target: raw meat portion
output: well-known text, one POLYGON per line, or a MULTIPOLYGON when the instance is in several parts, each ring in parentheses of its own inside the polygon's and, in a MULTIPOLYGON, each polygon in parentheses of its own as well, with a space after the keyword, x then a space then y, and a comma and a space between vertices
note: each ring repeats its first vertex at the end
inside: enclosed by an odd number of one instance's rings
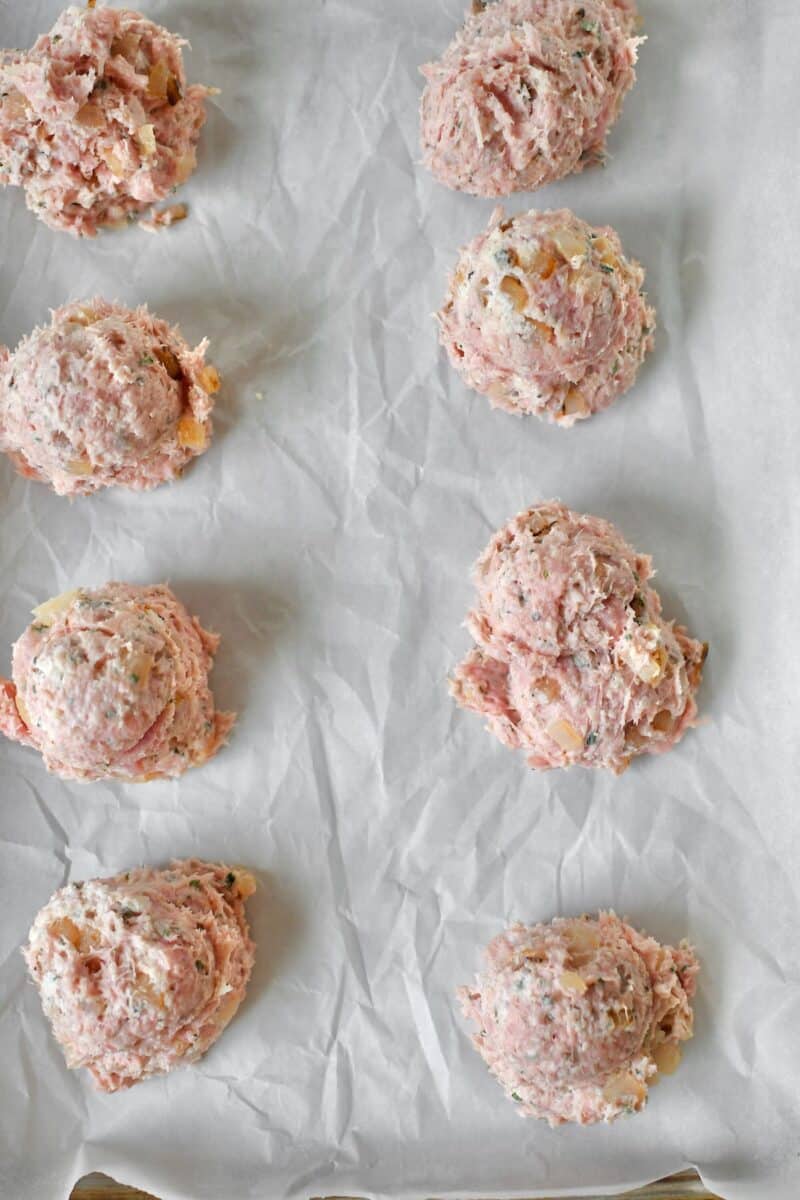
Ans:
POLYGON ((612 524, 594 516, 576 514, 557 502, 546 502, 521 513, 496 533, 475 566, 478 603, 466 623, 477 644, 456 670, 450 689, 459 704, 486 717, 491 731, 506 745, 526 751, 530 766, 540 769, 571 766, 604 767, 621 774, 635 755, 660 753, 673 747, 696 721, 696 697, 707 647, 689 636, 684 627, 663 620, 660 597, 648 582, 653 572, 650 558, 636 553, 612 524))
POLYGON ((67 7, 48 34, 41 36, 31 50, 0 52, 0 184, 22 186, 28 207, 50 227, 82 236, 95 236, 99 228, 126 224, 171 194, 196 168, 196 147, 205 117, 205 100, 212 90, 200 85, 187 86, 182 58, 183 40, 132 10, 108 8, 83 8, 67 7))
POLYGON ((79 589, 59 596, 34 609, 34 620, 13 648, 13 681, 0 680, 0 733, 40 750, 48 769, 68 779, 91 780, 111 778, 138 782, 179 775, 213 757, 227 738, 234 721, 233 714, 216 712, 207 679, 220 638, 204 630, 165 585, 141 586, 113 582, 95 590, 79 589))
POLYGON ((603 159, 606 135, 619 113, 623 97, 635 80, 634 68, 639 40, 632 35, 638 17, 632 0, 500 0, 474 5, 472 14, 440 59, 421 68, 427 81, 421 102, 421 139, 424 163, 440 182, 451 188, 485 196, 504 196, 516 191, 530 191, 603 159))
POLYGON ((46 482, 60 495, 88 494, 110 485, 146 490, 178 477, 190 460, 208 449, 212 435, 211 412, 220 381, 217 369, 205 363, 206 340, 192 350, 175 327, 150 314, 145 306, 132 310, 96 297, 91 301, 71 303, 53 312, 51 325, 33 330, 12 353, 0 346, 0 449, 7 453, 21 475, 46 482))
POLYGON ((459 990, 464 1015, 476 1024, 474 1044, 509 1096, 518 1104, 520 1114, 547 1120, 552 1127, 567 1122, 591 1124, 643 1109, 650 1087, 660 1075, 672 1074, 680 1060, 680 1043, 693 1036, 693 1016, 691 1006, 698 966, 693 950, 685 940, 675 949, 639 933, 611 913, 600 913, 597 918, 556 919, 549 924, 515 925, 491 941, 486 952, 486 968, 474 987, 459 990))
POLYGON ((523 213, 507 220, 498 208, 486 230, 462 250, 444 306, 438 315, 440 338, 455 369, 469 386, 488 397, 492 405, 516 414, 534 413, 566 428, 602 409, 631 387, 646 353, 653 348, 654 312, 643 293, 644 272, 637 262, 625 258, 617 233, 608 227, 591 227, 567 210, 523 213))
POLYGON ((137 868, 110 878, 91 880, 61 888, 37 915, 23 953, 31 975, 40 992, 43 1008, 70 1068, 87 1068, 100 1091, 113 1092, 200 1058, 218 1038, 242 1003, 255 956, 243 904, 256 888, 249 872, 193 859, 173 862, 168 870, 137 868))

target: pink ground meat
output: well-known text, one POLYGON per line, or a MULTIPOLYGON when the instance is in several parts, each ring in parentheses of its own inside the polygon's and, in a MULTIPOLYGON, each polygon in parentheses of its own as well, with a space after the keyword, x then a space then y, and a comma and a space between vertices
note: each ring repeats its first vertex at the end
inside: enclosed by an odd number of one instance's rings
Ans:
POLYGON ((23 186, 28 207, 49 226, 83 236, 94 236, 100 227, 124 224, 163 199, 188 178, 196 167, 196 147, 205 116, 205 100, 211 89, 186 83, 181 51, 186 42, 137 13, 123 9, 70 7, 59 17, 49 34, 43 35, 29 52, 11 51, 0 54, 0 184, 23 186))
POLYGON ((12 353, 0 346, 0 449, 9 455, 21 475, 46 482, 60 495, 88 494, 110 485, 145 490, 177 478, 191 459, 206 450, 211 441, 213 397, 220 383, 216 369, 205 363, 207 341, 192 350, 177 330, 142 307, 134 310, 98 298, 69 304, 53 312, 51 325, 34 330, 12 353))
POLYGON ((523 213, 507 220, 500 208, 493 215, 488 228, 462 250, 443 306, 438 315, 440 338, 455 369, 469 386, 488 397, 492 405, 516 414, 532 413, 565 427, 598 412, 631 387, 646 353, 652 349, 655 314, 643 293, 644 272, 637 262, 625 258, 617 233, 608 227, 592 227, 567 210, 523 213))
POLYGON ((34 620, 13 648, 13 681, 0 681, 0 733, 41 751, 48 769, 68 779, 89 780, 109 778, 140 782, 156 778, 178 776, 213 757, 227 738, 234 721, 233 714, 216 712, 207 679, 220 638, 204 630, 165 585, 147 586, 111 583, 94 590, 79 589, 56 598, 34 609, 34 620))
POLYGON ((450 690, 459 704, 484 716, 491 731, 507 746, 524 750, 531 767, 541 769, 573 766, 604 767, 620 774, 636 755, 660 753, 673 747, 695 722, 697 693, 707 646, 691 638, 683 627, 662 618, 660 597, 648 582, 654 572, 649 557, 637 554, 608 521, 574 512, 554 501, 523 511, 495 535, 475 566, 478 602, 466 623, 477 644, 455 671, 450 690))
POLYGON ((498 0, 474 5, 472 14, 440 59, 421 68, 427 81, 421 101, 421 139, 424 163, 440 182, 451 188, 485 196, 504 196, 516 191, 529 191, 603 159, 606 134, 617 118, 624 95, 634 83, 638 40, 633 35, 637 12, 631 0, 498 0))
POLYGON ((680 1060, 680 1043, 693 1036, 693 1016, 691 1006, 698 966, 693 950, 685 940, 676 948, 659 944, 609 913, 600 913, 597 918, 556 919, 549 924, 515 925, 491 941, 486 952, 486 967, 474 986, 458 991, 465 1016, 477 1026, 474 1044, 521 1114, 545 1120, 552 1126, 573 1122, 586 1125, 642 1110, 648 1099, 648 1088, 661 1075, 672 1074, 680 1060))
POLYGON ((88 1068, 99 1091, 113 1092, 200 1058, 218 1038, 242 1002, 255 957, 243 903, 255 889, 255 879, 246 871, 196 860, 174 861, 169 869, 138 868, 110 878, 91 880, 61 888, 37 915, 23 953, 32 978, 39 990, 43 1008, 70 1068, 88 1068))

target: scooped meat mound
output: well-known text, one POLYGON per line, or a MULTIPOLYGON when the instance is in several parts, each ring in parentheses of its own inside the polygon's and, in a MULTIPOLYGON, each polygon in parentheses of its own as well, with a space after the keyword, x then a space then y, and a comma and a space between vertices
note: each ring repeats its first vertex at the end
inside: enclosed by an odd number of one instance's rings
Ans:
POLYGON ((198 85, 187 86, 182 58, 183 40, 135 12, 123 9, 70 7, 59 17, 49 34, 41 36, 30 51, 0 53, 0 184, 23 186, 28 207, 49 226, 83 236, 94 236, 100 227, 121 225, 165 198, 191 175, 196 165, 196 147, 205 116, 205 100, 212 90, 198 85))
POLYGON ((624 94, 634 85, 638 40, 632 34, 638 17, 632 0, 498 0, 475 5, 465 24, 440 59, 420 68, 427 81, 421 101, 421 139, 424 163, 440 182, 451 188, 483 196, 504 196, 516 191, 530 191, 603 159, 606 135, 618 116, 624 94))
POLYGON ((521 1114, 545 1120, 550 1124, 610 1122, 622 1114, 640 1111, 647 1102, 649 1085, 678 1068, 681 1043, 693 1036, 692 1000, 698 966, 693 950, 685 940, 676 948, 659 944, 609 913, 600 913, 597 918, 556 919, 549 924, 515 925, 491 941, 486 952, 486 968, 473 987, 458 990, 465 1016, 477 1026, 474 1044, 521 1114))
POLYGON ((168 870, 140 868, 109 878, 91 880, 61 888, 37 915, 23 953, 32 978, 39 990, 43 1008, 70 1068, 87 1068, 100 1091, 113 1092, 200 1058, 218 1038, 242 1002, 255 957, 243 903, 255 891, 255 881, 248 872, 196 860, 174 861, 168 870))
POLYGON ((665 752, 677 743, 698 715, 695 700, 707 647, 691 638, 683 627, 662 618, 660 597, 648 582, 654 572, 649 557, 637 554, 608 521, 574 512, 554 501, 523 511, 495 535, 475 566, 478 603, 466 623, 477 644, 456 670, 450 689, 459 704, 486 717, 491 731, 507 746, 525 750, 530 766, 540 769, 572 766, 605 767, 620 774, 638 754, 665 752))
POLYGON ((210 446, 212 397, 221 384, 215 367, 205 364, 206 340, 192 350, 175 327, 150 314, 144 305, 134 311, 98 298, 55 310, 50 326, 39 328, 22 340, 13 354, 0 346, 0 450, 7 452, 21 475, 46 482, 60 495, 88 494, 110 485, 144 490, 177 478, 189 461, 210 446))
POLYGON ((617 234, 610 227, 592 227, 567 210, 524 213, 508 220, 498 208, 486 230, 462 250, 444 306, 438 316, 441 339, 452 364, 467 384, 488 397, 493 405, 515 414, 534 413, 565 428, 605 408, 631 387, 646 353, 653 348, 654 312, 643 293, 644 272, 638 263, 625 257, 617 234))
POLYGON ((110 583, 95 590, 78 589, 55 598, 34 609, 34 620, 13 648, 13 682, 0 680, 0 733, 42 752, 47 768, 67 779, 92 780, 108 778, 135 781, 177 776, 215 756, 231 729, 235 716, 216 711, 207 679, 220 638, 204 630, 165 585, 147 586, 110 583))

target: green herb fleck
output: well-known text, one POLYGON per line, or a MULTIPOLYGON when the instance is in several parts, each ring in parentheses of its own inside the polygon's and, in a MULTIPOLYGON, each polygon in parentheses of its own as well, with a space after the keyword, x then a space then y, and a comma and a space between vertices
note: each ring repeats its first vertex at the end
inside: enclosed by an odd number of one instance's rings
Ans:
POLYGON ((200 881, 196 879, 189 880, 189 886, 195 889, 199 890, 201 889, 201 885, 200 881))
POLYGON ((590 731, 587 735, 585 739, 585 745, 588 747, 594 746, 597 742, 599 737, 598 733, 595 731, 590 731))
POLYGON ((612 365, 611 372, 612 376, 618 372, 620 364, 620 361, 617 357, 612 365))
POLYGON ((578 50, 574 52, 573 57, 580 60, 586 57, 587 52, 583 50, 578 50))
POLYGON ((226 887, 230 888, 234 885, 236 881, 236 875, 232 872, 228 872, 225 878, 224 882, 226 887))
POLYGON ((598 27, 596 23, 595 23, 590 20, 586 19, 581 22, 581 26, 582 30, 589 33, 593 33, 597 32, 598 27))
POLYGON ((521 1103, 522 1101, 522 1097, 515 1091, 511 1093, 511 1097, 516 1101, 521 1103))
POLYGON ((155 364, 155 358, 149 354, 145 354, 140 358, 139 363, 140 366, 147 366, 155 364))
POLYGON ((614 274, 614 268, 610 265, 602 262, 598 265, 601 271, 607 274, 614 274))
POLYGON ((129 677, 132 683, 138 684, 140 680, 139 674, 132 672, 129 677))

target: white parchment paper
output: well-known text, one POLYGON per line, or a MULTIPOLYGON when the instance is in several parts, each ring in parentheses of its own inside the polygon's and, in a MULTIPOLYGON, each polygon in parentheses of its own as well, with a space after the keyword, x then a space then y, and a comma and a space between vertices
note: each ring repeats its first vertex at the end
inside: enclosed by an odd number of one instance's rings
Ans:
MULTIPOLYGON (((418 65, 442 49, 461 20, 461 0, 151 0, 147 13, 191 39, 190 78, 222 87, 202 140, 201 167, 185 191, 191 219, 156 237, 134 230, 79 244, 36 223, 16 190, 0 194, 0 339, 11 345, 62 301, 99 292, 131 304, 145 300, 195 341, 207 334, 224 377, 214 445, 178 485, 141 496, 115 491, 70 504, 0 465, 0 660, 4 671, 33 604, 76 584, 165 580, 223 640, 213 681, 220 706, 241 712, 229 749, 178 783, 71 785, 47 775, 35 753, 6 743, 0 749, 0 1193, 11 1200, 62 1198, 82 1173, 99 1169, 172 1200, 336 1194, 475 1196, 614 1191, 692 1164, 729 1200, 795 1200, 800 1189, 797 730, 798 465, 800 450, 795 328, 800 296, 798 0, 641 0, 646 32, 637 85, 611 138, 611 164, 540 191, 535 203, 614 225, 642 263, 659 317, 657 346, 633 394, 572 433, 499 414, 461 385, 439 351, 432 317, 458 247, 484 226, 493 204, 445 192, 417 164, 418 65), (670 755, 637 763, 621 778, 581 772, 534 774, 449 701, 444 678, 469 644, 461 623, 473 596, 468 569, 494 529, 521 508, 549 496, 616 521, 633 544, 654 556, 666 609, 712 645, 701 701, 706 723, 670 755), (249 906, 259 953, 247 1004, 202 1064, 107 1098, 64 1067, 18 953, 36 909, 64 882, 190 854, 248 864, 264 885, 249 906), (609 1127, 552 1130, 517 1116, 472 1049, 453 994, 479 967, 481 946, 507 923, 591 910, 608 905, 665 941, 690 936, 703 959, 695 1031, 678 1074, 657 1087, 645 1114, 609 1127)), ((28 46, 58 13, 54 0, 0 0, 0 44, 28 46)))

